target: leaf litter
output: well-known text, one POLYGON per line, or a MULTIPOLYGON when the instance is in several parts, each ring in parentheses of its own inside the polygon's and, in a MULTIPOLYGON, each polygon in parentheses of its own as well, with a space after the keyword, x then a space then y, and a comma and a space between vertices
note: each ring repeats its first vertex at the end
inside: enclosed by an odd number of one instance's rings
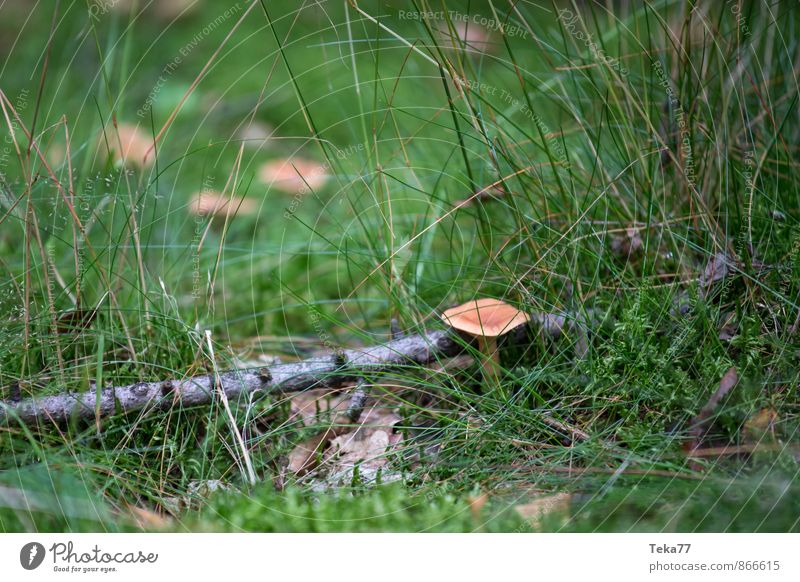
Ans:
POLYGON ((385 398, 367 398, 358 422, 353 422, 348 415, 351 394, 347 391, 333 393, 324 389, 306 391, 290 399, 290 419, 308 428, 328 423, 321 431, 297 444, 289 454, 287 470, 298 477, 307 477, 313 490, 322 490, 354 484, 369 485, 394 481, 401 479, 401 474, 391 466, 390 458, 401 450, 404 439, 403 434, 395 429, 403 419, 385 398))

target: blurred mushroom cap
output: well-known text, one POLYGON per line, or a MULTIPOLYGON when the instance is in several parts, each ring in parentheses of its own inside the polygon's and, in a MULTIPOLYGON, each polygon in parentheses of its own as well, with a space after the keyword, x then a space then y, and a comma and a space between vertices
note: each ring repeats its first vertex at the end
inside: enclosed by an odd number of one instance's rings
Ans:
POLYGON ((236 197, 232 200, 229 196, 223 195, 215 191, 198 192, 193 195, 188 208, 191 213, 195 215, 207 216, 215 216, 224 213, 230 215, 253 215, 257 210, 257 206, 255 200, 247 198, 240 199, 236 197))
POLYGON ((104 13, 113 10, 120 13, 130 13, 136 5, 137 11, 143 10, 146 14, 151 14, 160 21, 170 21, 182 16, 187 16, 198 8, 202 4, 201 0, 157 0, 151 3, 139 1, 137 5, 134 0, 93 0, 93 4, 104 13))
POLYGON ((438 31, 441 41, 449 45, 452 43, 458 46, 462 43, 466 45, 466 51, 488 52, 492 52, 496 49, 491 32, 486 28, 476 23, 459 20, 452 23, 455 34, 446 26, 438 31), (461 42, 455 42, 454 37, 458 39, 461 42))
POLYGON ((99 135, 100 151, 113 158, 115 162, 128 167, 146 168, 152 165, 155 158, 155 149, 150 151, 154 143, 152 138, 136 126, 125 124, 119 124, 116 129, 112 125, 99 135))
POLYGON ((302 193, 309 189, 315 190, 323 186, 328 181, 327 167, 319 163, 298 157, 279 159, 264 163, 259 170, 259 177, 262 182, 277 189, 293 194, 302 193))
POLYGON ((530 320, 529 315, 500 300, 491 298, 484 298, 467 302, 462 305, 446 310, 442 315, 442 319, 452 327, 477 337, 495 337, 503 335, 530 320))
POLYGON ((251 147, 256 148, 261 147, 268 142, 273 133, 274 128, 268 124, 258 121, 254 121, 244 126, 239 130, 237 135, 238 139, 244 142, 245 147, 251 147))

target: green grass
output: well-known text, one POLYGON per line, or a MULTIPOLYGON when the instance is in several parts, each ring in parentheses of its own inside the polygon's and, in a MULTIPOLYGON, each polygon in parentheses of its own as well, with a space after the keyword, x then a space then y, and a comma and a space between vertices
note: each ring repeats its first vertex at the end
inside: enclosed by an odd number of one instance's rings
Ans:
POLYGON ((0 530, 135 530, 127 504, 165 513, 202 481, 221 480, 235 488, 187 504, 168 527, 202 530, 375 530, 518 531, 524 524, 510 507, 551 492, 572 492, 570 515, 543 522, 547 530, 797 531, 799 512, 783 491, 796 491, 798 464, 798 334, 793 329, 800 307, 800 192, 798 188, 798 10, 794 3, 743 2, 738 16, 728 3, 656 2, 609 12, 602 6, 448 2, 450 17, 422 22, 402 17, 399 11, 442 11, 441 3, 411 2, 392 8, 365 2, 298 8, 298 3, 228 4, 209 2, 172 23, 112 10, 90 20, 85 4, 63 7, 47 52, 52 7, 7 1, 0 10, 0 87, 43 152, 54 175, 27 145, 20 123, 0 121, 0 397, 90 390, 94 379, 113 385, 199 373, 213 368, 203 331, 210 329, 218 368, 264 353, 290 359, 329 347, 384 343, 393 318, 408 332, 440 327, 441 310, 479 296, 500 297, 528 311, 573 315, 588 326, 586 350, 574 329, 555 339, 537 334, 503 346, 503 390, 483 387, 478 367, 433 376, 416 369, 366 378, 379 384, 408 386, 393 396, 407 448, 393 463, 403 483, 320 494, 285 474, 286 457, 296 444, 320 429, 287 421, 288 401, 275 397, 233 403, 238 429, 243 430, 260 484, 249 491, 226 414, 217 406, 111 418, 101 426, 0 428, 0 530), (113 144, 113 119, 135 123, 156 136, 167 123, 153 168, 126 172, 107 159, 97 141, 102 127, 113 144), (259 181, 259 164, 289 155, 314 159, 331 169, 328 183, 297 200, 259 181), (693 420, 732 366, 740 382, 716 407, 704 446, 767 446, 768 452, 686 460, 693 420), (259 212, 210 225, 186 211, 192 192, 227 187, 227 194, 255 199, 259 212), (520 28, 514 36, 494 32, 491 48, 468 46, 451 34, 464 15, 492 18, 520 28), (713 256, 723 251, 734 259, 728 276, 706 289, 697 281, 713 256), (265 147, 242 147, 240 131, 251 118, 275 128, 265 147), (65 324, 63 315, 77 309, 97 311, 87 328, 65 324), (590 436, 573 442, 543 419, 545 414, 590 436), (486 515, 473 516, 467 497, 490 492, 486 515), (510 194, 457 204, 494 183, 510 194), (771 427, 752 426, 759 410, 775 414, 771 427), (35 494, 36 504, 16 503, 24 492, 35 494), (152 93, 154 100, 142 119, 136 115, 152 93), (66 163, 65 115, 72 163, 66 163), (595 51, 581 39, 591 32, 595 51))

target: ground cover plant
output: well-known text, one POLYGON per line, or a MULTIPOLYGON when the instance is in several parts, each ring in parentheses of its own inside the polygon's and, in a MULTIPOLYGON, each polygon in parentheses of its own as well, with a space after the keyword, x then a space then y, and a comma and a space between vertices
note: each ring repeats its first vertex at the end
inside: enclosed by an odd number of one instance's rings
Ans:
POLYGON ((0 531, 799 531, 800 191, 798 187, 800 16, 796 2, 425 2, 346 2, 89 0, 50 3, 0 2, 0 531), (501 300, 523 314, 489 340, 454 330, 445 312, 477 299, 501 300), (347 356, 402 340, 424 341, 446 334, 448 349, 354 371, 347 356), (23 406, 57 394, 88 403, 55 417, 24 418, 23 406), (304 361, 331 363, 296 390, 280 390, 280 370, 304 361), (122 386, 143 391, 148 382, 160 382, 159 406, 124 407, 122 386), (269 373, 268 388, 231 392, 223 372, 269 373), (179 387, 200 377, 209 379, 197 401, 181 401, 179 387))

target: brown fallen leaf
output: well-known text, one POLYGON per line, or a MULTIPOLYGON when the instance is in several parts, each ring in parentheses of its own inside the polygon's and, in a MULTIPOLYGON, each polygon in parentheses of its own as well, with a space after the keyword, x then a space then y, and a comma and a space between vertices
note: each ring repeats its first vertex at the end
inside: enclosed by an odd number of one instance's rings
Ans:
POLYGON ((195 509, 199 508, 210 495, 218 491, 237 491, 234 487, 224 481, 217 479, 211 479, 209 480, 194 480, 190 482, 184 494, 179 496, 166 496, 161 499, 161 505, 164 510, 176 517, 186 510, 195 509))
POLYGON ((738 374, 735 367, 731 367, 725 374, 721 380, 718 388, 711 396, 706 404, 692 421, 689 433, 693 440, 686 443, 684 448, 688 453, 701 447, 703 441, 710 427, 710 420, 719 403, 738 383, 738 374))
POLYGON ((171 520, 163 515, 141 507, 127 504, 126 508, 132 518, 140 529, 146 530, 161 529, 165 529, 171 525, 171 520))
POLYGON ((611 249, 618 257, 627 259, 640 252, 643 248, 643 242, 640 235, 639 229, 633 228, 628 228, 623 236, 615 236, 612 240, 611 245, 611 249))
POLYGON ((398 424, 403 419, 392 409, 387 407, 379 401, 375 401, 363 411, 361 418, 361 426, 357 429, 363 433, 368 435, 377 430, 387 430, 391 433, 394 429, 394 425, 398 424))
POLYGON ((291 398, 290 405, 289 422, 293 423, 298 422, 304 426, 313 426, 319 424, 324 417, 330 424, 326 429, 296 445, 289 455, 287 470, 298 476, 304 475, 317 467, 322 452, 337 435, 349 430, 347 412, 349 401, 349 396, 347 392, 332 392, 326 389, 313 389, 298 394, 291 398))
POLYGON ((329 413, 336 413, 335 417, 330 420, 335 424, 340 424, 348 422, 346 416, 350 395, 345 391, 334 393, 327 389, 312 389, 298 394, 291 398, 289 422, 301 421, 304 426, 311 426, 320 422, 320 417, 329 413))
POLYGON ((328 440, 334 436, 335 432, 333 428, 329 428, 317 434, 296 445, 289 455, 288 470, 298 476, 302 476, 306 474, 317 466, 319 458, 319 453, 326 444, 328 440))
POLYGON ((735 367, 731 367, 726 373, 720 381, 720 386, 718 391, 717 391, 709 402, 710 405, 715 407, 719 400, 733 388, 738 384, 738 374, 735 367))
POLYGON ((571 494, 563 492, 539 498, 529 503, 515 506, 515 510, 529 525, 534 530, 539 530, 545 517, 552 513, 568 512, 571 504, 571 494))
POLYGON ((390 452, 397 450, 403 441, 403 434, 394 432, 394 425, 401 421, 401 417, 389 409, 374 404, 361 414, 362 424, 355 429, 338 435, 331 441, 331 445, 325 455, 325 465, 328 470, 328 481, 332 483, 345 483, 351 481, 357 466, 361 482, 375 482, 380 472, 384 481, 399 478, 399 474, 390 474, 387 470, 390 452))
POLYGON ((279 159, 264 163, 259 169, 259 180, 271 187, 292 194, 301 194, 311 190, 316 190, 324 186, 329 177, 327 166, 299 157, 279 159))
POLYGON ((472 496, 468 498, 469 507, 474 520, 479 520, 481 515, 482 510, 488 500, 489 497, 487 493, 484 492, 476 496, 472 496))
POLYGON ((358 463, 359 467, 374 469, 384 466, 387 462, 386 454, 391 444, 397 444, 392 442, 395 436, 402 440, 402 434, 392 435, 386 430, 376 430, 368 434, 361 434, 357 431, 346 433, 334 439, 331 444, 332 457, 332 464, 344 469, 353 469, 358 463))
POLYGON ((736 335, 738 327, 735 321, 735 314, 732 312, 728 312, 722 316, 723 320, 722 324, 719 329, 718 336, 720 340, 727 341, 733 339, 736 335))
POLYGON ((719 282, 731 275, 732 271, 736 264, 735 260, 730 257, 726 252, 717 252, 707 263, 703 273, 698 279, 700 287, 701 294, 705 295, 715 283, 719 282))
POLYGON ((347 416, 351 395, 349 391, 334 392, 324 389, 315 389, 299 394, 291 399, 289 420, 307 426, 313 426, 325 419, 330 425, 319 433, 295 446, 289 456, 288 471, 298 476, 305 475, 314 470, 331 481, 345 481, 352 477, 354 468, 359 466, 367 482, 373 480, 379 470, 387 464, 387 453, 396 449, 403 438, 403 434, 394 432, 394 427, 402 418, 383 403, 370 398, 356 425, 347 416))

